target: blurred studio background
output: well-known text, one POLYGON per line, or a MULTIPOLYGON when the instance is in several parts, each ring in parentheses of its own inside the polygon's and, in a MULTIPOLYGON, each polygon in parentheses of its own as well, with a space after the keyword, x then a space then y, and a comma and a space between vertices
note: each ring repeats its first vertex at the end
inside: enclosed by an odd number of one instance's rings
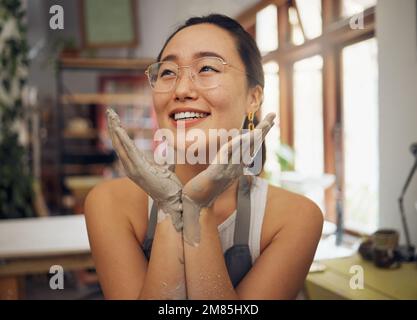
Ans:
POLYGON ((107 106, 115 108, 138 147, 151 152, 154 147, 153 134, 157 128, 150 91, 144 70, 156 57, 168 36, 190 16, 217 12, 236 18, 256 40, 263 56, 266 82, 264 103, 260 114, 276 112, 280 120, 267 137, 267 159, 263 176, 272 183, 310 197, 321 207, 326 219, 316 256, 299 299, 417 299, 417 267, 414 247, 417 243, 417 175, 413 176, 417 161, 417 8, 415 0, 83 0, 78 1, 20 0, 0 0, 0 299, 103 299, 90 252, 83 214, 83 202, 88 191, 101 181, 124 175, 107 135, 104 111, 107 106))

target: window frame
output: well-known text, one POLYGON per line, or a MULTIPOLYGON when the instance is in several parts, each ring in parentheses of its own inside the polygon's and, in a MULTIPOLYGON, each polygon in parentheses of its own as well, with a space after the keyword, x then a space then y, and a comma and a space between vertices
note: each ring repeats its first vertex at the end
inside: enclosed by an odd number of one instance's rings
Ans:
MULTIPOLYGON (((319 37, 312 39, 305 38, 304 44, 294 46, 291 42, 291 29, 289 21, 288 8, 293 5, 296 9, 295 0, 261 0, 236 18, 248 30, 253 30, 256 22, 256 13, 271 4, 275 4, 277 8, 278 20, 278 35, 279 45, 278 49, 263 55, 263 64, 273 60, 278 63, 280 68, 279 81, 279 104, 281 142, 293 146, 294 142, 293 107, 293 66, 295 62, 320 54, 323 58, 323 119, 324 169, 325 173, 337 175, 335 188, 329 188, 325 193, 326 220, 336 223, 336 205, 338 201, 343 206, 344 180, 343 137, 343 122, 342 115, 343 89, 342 50, 347 46, 375 37, 375 6, 366 9, 363 13, 364 29, 351 29, 350 24, 352 17, 345 18, 341 17, 341 0, 322 0, 322 33, 319 37)), ((345 230, 349 234, 362 235, 356 230, 345 230)))

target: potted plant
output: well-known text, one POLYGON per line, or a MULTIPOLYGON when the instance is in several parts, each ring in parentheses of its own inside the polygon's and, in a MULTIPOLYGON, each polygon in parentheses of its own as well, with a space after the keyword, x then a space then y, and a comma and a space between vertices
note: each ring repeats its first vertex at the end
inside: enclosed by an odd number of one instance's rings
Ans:
POLYGON ((28 217, 35 215, 32 207, 33 199, 32 179, 27 161, 26 151, 19 139, 19 126, 23 121, 24 110, 22 100, 22 94, 27 78, 28 69, 27 46, 23 21, 25 14, 20 0, 0 0, 0 29, 2 33, 0 40, 0 153, 0 219, 28 217))
POLYGON ((279 148, 276 154, 277 159, 280 165, 281 171, 294 171, 295 163, 295 153, 293 149, 289 145, 282 143, 281 143, 279 148))

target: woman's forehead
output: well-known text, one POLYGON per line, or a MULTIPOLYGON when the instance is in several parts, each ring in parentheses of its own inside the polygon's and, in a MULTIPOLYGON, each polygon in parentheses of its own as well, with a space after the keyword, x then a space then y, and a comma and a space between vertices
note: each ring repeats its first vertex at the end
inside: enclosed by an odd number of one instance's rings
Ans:
POLYGON ((218 56, 229 62, 234 61, 239 58, 235 42, 232 36, 225 30, 212 24, 205 23, 187 27, 178 32, 168 43, 161 56, 161 60, 165 60, 169 56, 169 60, 181 62, 182 61, 188 61, 198 57, 198 54, 210 52, 214 54, 214 56, 218 56))

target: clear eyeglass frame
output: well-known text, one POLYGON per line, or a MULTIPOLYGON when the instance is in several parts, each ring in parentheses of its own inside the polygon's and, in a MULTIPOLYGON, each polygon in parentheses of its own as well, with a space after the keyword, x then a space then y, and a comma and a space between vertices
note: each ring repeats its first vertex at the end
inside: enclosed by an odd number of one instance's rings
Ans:
POLYGON ((186 65, 180 66, 174 62, 170 61, 160 62, 156 62, 148 66, 145 72, 152 90, 156 92, 169 92, 173 90, 177 84, 178 80, 181 76, 180 71, 183 68, 188 68, 188 75, 192 82, 198 87, 202 89, 214 89, 220 85, 219 78, 213 74, 205 77, 210 77, 213 83, 209 85, 204 85, 202 81, 203 77, 198 77, 195 68, 199 63, 204 62, 210 62, 217 65, 217 76, 224 74, 226 66, 233 68, 236 70, 247 74, 246 72, 239 69, 230 64, 219 57, 210 56, 208 57, 204 57, 193 60, 190 65, 186 65), (176 70, 175 76, 165 86, 165 88, 157 88, 154 79, 158 77, 159 75, 160 66, 164 64, 169 65, 176 70), (159 71, 157 75, 155 75, 153 70, 159 71))

